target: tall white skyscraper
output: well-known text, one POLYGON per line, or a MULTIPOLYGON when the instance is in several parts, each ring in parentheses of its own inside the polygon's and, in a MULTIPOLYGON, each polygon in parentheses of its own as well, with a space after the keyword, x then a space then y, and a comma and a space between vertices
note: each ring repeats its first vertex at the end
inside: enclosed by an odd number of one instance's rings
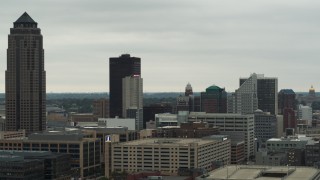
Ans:
POLYGON ((257 111, 258 107, 257 88, 257 74, 254 73, 243 83, 241 85, 230 98, 232 98, 228 100, 229 103, 228 112, 231 113, 249 114, 253 114, 256 109, 257 111))
POLYGON ((122 116, 126 118, 135 118, 136 120, 136 129, 139 130, 143 129, 143 79, 138 75, 134 75, 132 76, 128 76, 122 79, 122 88, 123 86, 122 93, 122 103, 123 107, 122 116))

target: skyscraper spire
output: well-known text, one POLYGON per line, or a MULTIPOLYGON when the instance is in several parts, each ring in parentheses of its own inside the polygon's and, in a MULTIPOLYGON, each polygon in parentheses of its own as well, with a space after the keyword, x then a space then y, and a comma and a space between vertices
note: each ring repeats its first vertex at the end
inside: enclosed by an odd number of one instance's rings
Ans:
POLYGON ((14 23, 14 28, 23 28, 21 27, 28 28, 36 28, 37 26, 37 22, 35 22, 25 11, 14 23))

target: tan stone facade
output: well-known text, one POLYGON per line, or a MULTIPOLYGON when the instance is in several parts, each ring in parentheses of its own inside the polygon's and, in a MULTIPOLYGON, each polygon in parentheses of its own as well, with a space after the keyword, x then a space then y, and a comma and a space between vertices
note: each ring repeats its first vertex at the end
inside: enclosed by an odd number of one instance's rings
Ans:
POLYGON ((187 169, 194 168, 203 168, 207 170, 211 170, 213 161, 224 161, 224 163, 229 164, 230 162, 230 149, 231 145, 229 139, 220 140, 206 139, 165 139, 154 138, 150 139, 146 139, 121 143, 112 143, 111 152, 111 171, 126 171, 130 173, 141 171, 159 171, 162 173, 170 175, 177 175, 179 167, 187 169))

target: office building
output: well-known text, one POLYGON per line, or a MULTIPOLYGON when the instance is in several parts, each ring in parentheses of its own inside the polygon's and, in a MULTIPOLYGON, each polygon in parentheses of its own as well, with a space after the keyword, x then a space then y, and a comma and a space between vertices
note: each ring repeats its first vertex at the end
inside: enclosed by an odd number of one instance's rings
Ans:
POLYGON ((231 164, 243 164, 245 160, 245 151, 244 153, 245 146, 245 142, 240 140, 241 141, 232 141, 231 144, 231 164))
POLYGON ((19 138, 25 138, 26 134, 25 136, 25 130, 20 130, 18 131, 0 131, 0 139, 4 139, 19 138))
POLYGON ((98 120, 98 124, 107 127, 127 127, 129 131, 130 130, 137 130, 136 127, 136 119, 132 118, 99 118, 98 120))
POLYGON ((278 101, 279 114, 283 115, 283 131, 287 128, 291 128, 296 129, 297 125, 296 112, 295 114, 296 104, 296 96, 295 92, 291 89, 282 89, 278 94, 278 101))
POLYGON ((123 112, 122 107, 123 109, 123 86, 122 79, 128 76, 141 76, 141 59, 136 57, 131 57, 130 54, 123 54, 119 57, 111 57, 109 60, 109 81, 110 95, 109 93, 110 99, 110 103, 109 107, 110 111, 110 117, 115 118, 113 117, 119 116, 117 117, 122 117, 123 112))
POLYGON ((305 106, 300 104, 298 107, 298 120, 300 120, 300 122, 304 122, 302 123, 310 127, 312 126, 312 118, 313 120, 312 114, 313 116, 312 111, 312 107, 308 106, 305 106))
POLYGON ((254 115, 252 114, 243 115, 241 114, 234 114, 228 113, 230 114, 222 113, 213 113, 195 112, 191 112, 189 115, 189 121, 203 122, 207 122, 210 125, 219 127, 221 136, 222 135, 229 135, 230 138, 232 142, 244 141, 245 143, 245 156, 246 160, 247 160, 251 159, 249 158, 254 155, 254 115))
POLYGON ((200 138, 213 135, 218 135, 219 133, 219 127, 209 127, 208 123, 200 122, 184 122, 186 123, 181 123, 180 126, 170 126, 158 128, 157 135, 158 133, 158 137, 173 138, 200 138))
POLYGON ((70 121, 71 122, 75 124, 79 123, 80 122, 97 122, 97 118, 94 118, 96 117, 92 114, 94 113, 71 113, 69 117, 70 121))
POLYGON ((136 125, 135 130, 139 130, 143 129, 143 80, 139 75, 136 75, 132 76, 128 76, 123 78, 122 81, 122 101, 123 99, 122 108, 122 117, 127 118, 134 118, 136 122, 135 125, 136 125))
POLYGON ((101 174, 101 143, 99 138, 96 138, 95 133, 91 132, 84 132, 77 130, 71 129, 67 131, 63 130, 48 131, 41 133, 36 133, 32 134, 26 139, 12 139, 0 140, 0 150, 4 150, 37 151, 50 151, 56 153, 60 153, 69 154, 71 157, 71 168, 77 169, 80 178, 99 177, 101 174))
POLYGON ((109 99, 106 99, 103 98, 95 100, 93 102, 93 116, 98 119, 99 118, 108 118, 109 116, 109 99))
POLYGON ((192 84, 188 83, 185 88, 185 91, 184 95, 181 95, 177 97, 176 109, 176 113, 180 112, 178 111, 200 112, 201 101, 200 100, 200 96, 196 96, 193 94, 193 90, 191 85, 192 84))
POLYGON ((188 96, 183 96, 181 95, 177 97, 176 108, 176 112, 183 111, 189 111, 190 109, 190 97, 188 96))
MULTIPOLYGON (((35 179, 54 179, 58 180, 67 179, 71 179, 71 177, 79 177, 77 171, 71 170, 70 155, 66 154, 54 153, 46 151, 0 151, 0 160, 6 161, 7 160, 11 160, 10 166, 13 164, 18 165, 23 162, 32 160, 41 161, 43 164, 43 168, 37 170, 39 174, 42 174, 43 178, 32 178, 35 179)), ((14 178, 21 179, 28 177, 28 173, 20 174, 16 173, 16 167, 11 170, 11 175, 7 174, 7 179, 10 175, 13 178, 12 176, 23 176, 19 178, 17 177, 14 178), (26 177, 23 177, 24 174, 26 177)), ((19 171, 26 170, 29 168, 33 170, 33 167, 27 167, 21 168, 20 166, 19 171)), ((2 172, 0 174, 0 179, 5 179, 5 177, 1 177, 2 172)))
POLYGON ((157 114, 155 115, 155 119, 156 127, 159 128, 157 127, 172 126, 179 126, 180 124, 180 122, 178 120, 178 115, 176 114, 167 113, 163 113, 161 114, 157 114))
MULTIPOLYGON (((266 77, 265 78, 263 74, 257 74, 257 89, 258 105, 258 109, 262 110, 264 112, 269 112, 272 114, 277 115, 278 113, 278 79, 274 77, 266 77)), ((240 88, 244 81, 245 83, 248 78, 240 78, 240 88)))
POLYGON ((153 104, 146 106, 143 107, 143 122, 144 130, 146 127, 146 123, 150 121, 150 120, 155 121, 155 114, 164 113, 173 113, 173 108, 171 104, 169 103, 159 103, 157 104, 153 104))
POLYGON ((305 165, 305 154, 306 146, 312 139, 311 137, 297 136, 289 136, 285 138, 274 138, 267 140, 266 144, 266 148, 268 153, 285 153, 287 162, 284 162, 285 164, 294 165, 300 166, 305 165))
POLYGON ((311 166, 320 167, 320 145, 319 140, 312 140, 308 142, 306 146, 305 158, 306 166, 311 166))
POLYGON ((6 106, 6 130, 9 131, 25 130, 27 135, 34 132, 40 132, 46 129, 46 73, 44 69, 44 59, 43 38, 41 34, 41 30, 37 27, 37 23, 25 12, 19 19, 14 22, 14 27, 10 29, 10 33, 8 37, 7 62, 7 69, 5 74, 6 88, 5 86, 6 106))
POLYGON ((9 155, 1 155, 0 158, 0 179, 7 180, 26 180, 41 179, 45 179, 44 168, 44 162, 43 160, 33 159, 25 159, 23 158, 24 157, 7 154, 9 155))
POLYGON ((296 102, 296 96, 295 92, 291 89, 281 89, 278 94, 278 102, 279 114, 283 115, 284 113, 284 109, 296 109, 296 105, 295 100, 296 102))
POLYGON ((186 138, 181 139, 169 138, 164 139, 158 138, 144 139, 122 143, 113 143, 111 152, 112 156, 111 165, 112 171, 120 172, 125 171, 129 173, 141 171, 159 171, 164 174, 171 175, 177 175, 179 169, 203 168, 205 170, 212 170, 212 162, 219 160, 224 161, 225 165, 230 163, 230 140, 224 137, 219 139, 215 138, 192 139, 186 138))
POLYGON ((269 139, 277 137, 277 119, 276 115, 273 115, 269 113, 263 112, 260 110, 256 110, 254 114, 254 120, 255 138, 257 138, 259 146, 260 147, 264 147, 266 141, 269 139))
POLYGON ((258 109, 257 85, 257 74, 254 73, 240 85, 240 87, 233 94, 228 97, 228 113, 253 114, 255 112, 254 111, 258 109))
POLYGON ((211 113, 226 113, 227 111, 227 94, 224 88, 221 88, 217 86, 214 85, 209 87, 206 90, 206 92, 201 92, 201 110, 202 112, 211 113))

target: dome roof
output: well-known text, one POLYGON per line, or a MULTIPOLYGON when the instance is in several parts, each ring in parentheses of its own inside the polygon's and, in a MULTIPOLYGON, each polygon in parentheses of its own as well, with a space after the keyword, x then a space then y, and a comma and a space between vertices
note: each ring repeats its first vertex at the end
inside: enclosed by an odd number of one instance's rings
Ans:
POLYGON ((309 91, 315 91, 315 88, 314 90, 313 85, 311 85, 311 89, 310 87, 309 91))

